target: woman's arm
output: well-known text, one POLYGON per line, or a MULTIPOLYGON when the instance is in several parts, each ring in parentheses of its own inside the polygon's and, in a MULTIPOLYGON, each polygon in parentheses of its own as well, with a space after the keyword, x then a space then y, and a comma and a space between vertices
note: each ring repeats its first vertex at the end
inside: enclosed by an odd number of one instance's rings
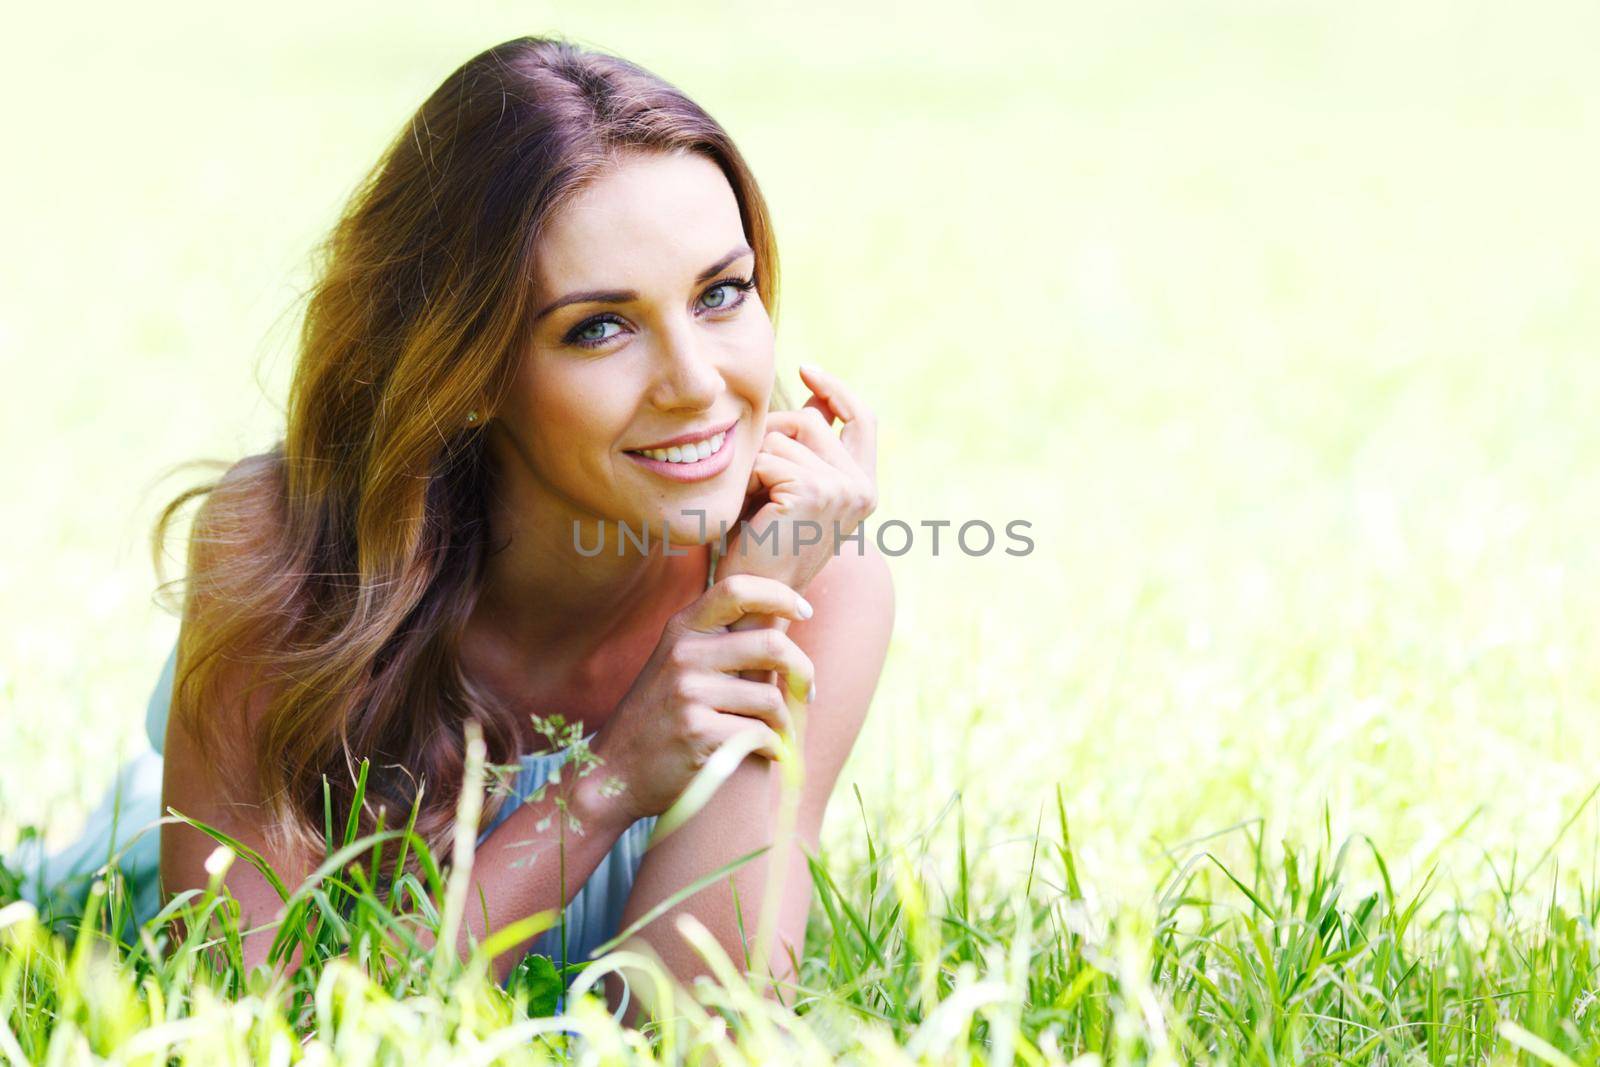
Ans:
MULTIPOLYGON (((318 866, 315 858, 302 852, 275 848, 269 843, 255 770, 240 751, 245 746, 230 746, 230 752, 207 759, 192 736, 175 721, 168 722, 163 755, 163 813, 169 809, 219 829, 260 854, 288 887, 296 887, 318 866)), ((281 917, 281 897, 252 865, 240 858, 231 865, 222 883, 240 905, 239 929, 246 972, 265 961, 278 929, 277 925, 245 934, 281 917)), ((210 879, 205 862, 220 845, 213 838, 193 826, 170 822, 160 829, 160 879, 164 900, 188 889, 205 889, 210 879)), ((297 946, 288 962, 290 972, 299 967, 300 953, 297 946)))
MULTIPOLYGON (((465 955, 468 934, 479 941, 508 924, 572 899, 629 823, 617 803, 599 795, 603 773, 576 778, 566 775, 538 801, 521 805, 477 849, 459 947, 465 955), (539 830, 544 817, 557 815, 558 788, 585 832, 565 834, 566 897, 559 890, 560 819, 554 816, 539 830)), ((268 814, 249 744, 270 699, 271 686, 262 685, 249 698, 226 696, 206 713, 225 720, 217 735, 236 740, 215 753, 204 752, 176 715, 169 719, 164 747, 163 806, 219 829, 261 854, 292 892, 317 868, 325 857, 273 846, 266 831, 268 814)), ((161 827, 160 878, 165 896, 208 886, 210 876, 205 865, 218 843, 196 827, 173 823, 161 827)), ((241 932, 282 918, 282 899, 251 864, 240 860, 233 863, 222 881, 241 907, 241 932)), ((198 574, 226 564, 229 553, 260 550, 266 526, 249 530, 250 539, 233 537, 218 529, 213 508, 204 505, 196 516, 191 566, 198 574)), ((246 970, 264 962, 279 927, 275 925, 243 938, 242 947, 246 970)), ((213 597, 196 592, 185 603, 184 629, 208 626, 216 605, 213 597)), ((229 472, 212 492, 224 495, 250 490, 240 465, 229 472)), ((530 945, 532 938, 497 957, 493 967, 502 981, 530 945)), ((246 685, 236 667, 218 690, 227 694, 243 694, 246 685)), ((290 972, 300 964, 298 948, 286 963, 290 972)))
MULTIPOLYGON (((887 561, 867 542, 862 556, 848 545, 817 574, 805 592, 815 611, 811 619, 789 624, 788 633, 813 661, 818 694, 805 713, 802 746, 804 775, 794 840, 779 862, 782 890, 775 926, 775 942, 767 947, 770 973, 780 982, 795 978, 789 957, 802 955, 812 882, 804 850, 817 851, 826 805, 863 723, 885 659, 894 617, 893 587, 887 561)), ((646 852, 622 917, 623 928, 699 877, 763 846, 774 845, 784 771, 766 758, 747 757, 697 814, 646 852)), ((687 912, 704 924, 738 968, 757 955, 755 940, 772 852, 767 852, 732 874, 748 944, 741 940, 732 891, 727 880, 708 886, 672 907, 637 933, 682 984, 710 971, 698 954, 676 931, 675 918, 687 912)), ((650 995, 640 982, 631 983, 635 994, 650 995)))
MULTIPOLYGON (((571 901, 630 824, 629 817, 600 793, 599 783, 605 776, 600 770, 575 780, 564 774, 560 783, 549 785, 541 799, 522 804, 493 831, 476 850, 458 949, 463 957, 468 953, 468 935, 479 942, 509 924, 548 909, 559 913, 562 901, 571 901), (579 834, 568 831, 561 842, 561 814, 557 806, 558 790, 582 829, 579 834), (560 891, 564 869, 565 892, 560 891)), ((497 981, 503 982, 531 947, 535 934, 495 957, 492 964, 497 981)), ((432 935, 424 934, 419 940, 432 946, 432 935)))
MULTIPOLYGON (((539 800, 522 804, 477 847, 458 950, 466 956, 469 936, 480 942, 506 925, 571 900, 629 824, 625 815, 599 792, 600 773, 552 784, 539 800), (567 832, 563 843, 557 796, 563 797, 583 832, 567 832), (565 897, 561 893, 561 851, 565 851, 565 897)), ((292 892, 315 870, 323 858, 272 847, 268 840, 255 770, 242 755, 222 757, 226 765, 209 774, 200 752, 185 730, 169 724, 164 762, 163 805, 217 828, 260 853, 292 892)), ((205 863, 218 843, 192 825, 168 824, 161 829, 161 879, 167 895, 209 884, 205 863)), ((283 900, 254 867, 241 860, 232 864, 223 882, 241 906, 241 931, 280 920, 283 900)), ((279 927, 273 925, 242 940, 246 971, 264 962, 279 927)), ((532 945, 532 936, 496 957, 492 967, 502 982, 532 945)), ((420 930, 419 942, 431 947, 433 935, 420 930)), ((299 965, 298 948, 288 961, 289 972, 299 965)))

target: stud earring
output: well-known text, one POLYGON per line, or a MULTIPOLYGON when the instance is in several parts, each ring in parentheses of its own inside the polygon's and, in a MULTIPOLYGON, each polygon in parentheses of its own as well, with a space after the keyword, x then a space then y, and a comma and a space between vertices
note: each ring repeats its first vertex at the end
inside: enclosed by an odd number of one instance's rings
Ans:
POLYGON ((469 411, 466 418, 469 425, 476 424, 479 417, 477 411, 469 411))

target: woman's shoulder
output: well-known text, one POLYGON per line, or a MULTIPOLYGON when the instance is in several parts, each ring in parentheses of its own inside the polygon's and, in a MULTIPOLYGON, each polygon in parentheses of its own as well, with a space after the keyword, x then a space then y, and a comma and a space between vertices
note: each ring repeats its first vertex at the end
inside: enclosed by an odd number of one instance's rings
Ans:
POLYGON ((892 625, 894 613, 894 590, 891 570, 887 560, 868 538, 864 538, 858 546, 842 545, 806 587, 805 595, 820 616, 822 605, 826 604, 841 614, 845 612, 865 614, 865 622, 873 622, 880 626, 892 625))
MULTIPOLYGON (((220 654, 224 660, 231 642, 260 636, 248 621, 261 616, 269 598, 272 573, 279 565, 283 464, 277 450, 244 457, 231 465, 204 493, 190 529, 179 638, 168 659, 147 710, 147 728, 154 747, 164 754, 171 741, 170 721, 176 710, 174 691, 179 668, 193 654, 210 663, 220 654), (164 739, 162 745, 153 743, 158 734, 164 739)), ((232 691, 234 681, 247 681, 242 665, 208 669, 204 695, 191 689, 186 677, 184 699, 232 691)), ((228 701, 208 702, 207 721, 224 717, 228 701)), ((219 733, 237 735, 244 723, 230 721, 219 733)), ((192 732, 200 725, 191 715, 177 715, 192 732)))
POLYGON ((894 623, 894 591, 889 565, 880 553, 868 542, 859 553, 849 544, 834 555, 803 591, 814 610, 810 618, 790 624, 789 635, 813 663, 815 692, 805 711, 805 783, 801 801, 801 823, 816 833, 838 778, 863 729, 884 665, 894 623))
MULTIPOLYGON (((285 470, 281 451, 275 450, 244 456, 233 463, 212 487, 202 508, 202 514, 209 507, 214 515, 218 506, 226 506, 231 513, 253 516, 257 522, 270 519, 277 509, 284 487, 285 470)), ((256 527, 257 534, 264 534, 270 531, 256 527)))
POLYGON ((843 726, 851 740, 864 718, 882 669, 894 625, 895 601, 892 576, 887 559, 866 538, 859 552, 848 544, 840 548, 803 590, 814 611, 812 618, 791 624, 788 633, 813 662, 818 694, 816 705, 829 711, 829 717, 843 726))
MULTIPOLYGON (((204 614, 211 600, 253 599, 264 576, 260 569, 269 566, 283 532, 284 469, 280 453, 270 452, 247 456, 234 463, 210 488, 198 509, 190 535, 188 568, 191 594, 202 594, 200 602, 189 605, 204 614)), ((192 620, 186 610, 185 624, 192 620)))

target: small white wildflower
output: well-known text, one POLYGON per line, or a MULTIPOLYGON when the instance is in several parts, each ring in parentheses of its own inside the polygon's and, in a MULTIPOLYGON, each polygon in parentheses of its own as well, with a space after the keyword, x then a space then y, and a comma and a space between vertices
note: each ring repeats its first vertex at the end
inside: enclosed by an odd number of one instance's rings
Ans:
POLYGON ((235 852, 227 845, 219 845, 208 857, 203 865, 209 876, 216 877, 221 877, 230 867, 236 856, 235 852))
POLYGON ((37 911, 33 904, 26 900, 17 900, 0 908, 0 929, 25 922, 33 922, 37 920, 37 911))

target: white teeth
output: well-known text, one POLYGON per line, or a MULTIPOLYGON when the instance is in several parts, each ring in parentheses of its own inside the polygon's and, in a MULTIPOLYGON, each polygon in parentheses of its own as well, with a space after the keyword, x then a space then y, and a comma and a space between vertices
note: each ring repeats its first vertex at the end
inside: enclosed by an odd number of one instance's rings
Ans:
POLYGON ((696 443, 662 449, 643 450, 642 454, 659 461, 675 463, 693 463, 702 460, 719 451, 724 443, 725 431, 696 443))

